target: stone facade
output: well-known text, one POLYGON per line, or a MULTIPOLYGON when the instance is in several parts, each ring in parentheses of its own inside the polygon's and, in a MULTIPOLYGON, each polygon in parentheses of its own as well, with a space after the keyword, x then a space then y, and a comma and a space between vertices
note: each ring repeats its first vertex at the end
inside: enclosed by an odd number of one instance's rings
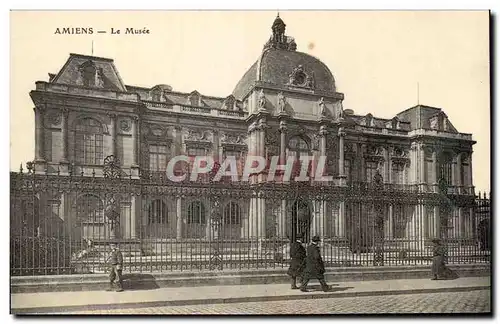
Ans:
MULTIPOLYGON (((405 110, 391 118, 380 118, 370 114, 363 116, 343 107, 344 94, 337 92, 333 75, 325 64, 310 55, 297 51, 295 41, 286 35, 283 21, 278 17, 273 26, 273 33, 260 56, 238 83, 232 94, 222 98, 203 95, 195 91, 188 93, 175 92, 169 85, 158 85, 148 88, 125 85, 111 59, 72 54, 57 75, 51 75, 49 82, 36 81, 36 88, 30 94, 34 104, 36 127, 35 172, 64 175, 68 173, 102 177, 104 159, 111 155, 118 158, 123 175, 132 179, 164 173, 167 160, 176 155, 211 155, 220 161, 228 154, 271 156, 278 155, 283 159, 298 152, 297 142, 304 152, 317 157, 326 156, 329 174, 334 176, 331 186, 343 187, 371 183, 378 174, 385 184, 403 190, 410 186, 420 193, 438 193, 440 180, 445 181, 450 195, 473 196, 472 162, 472 135, 458 132, 441 108, 418 105, 405 110)), ((139 210, 144 204, 138 196, 121 204, 119 236, 130 238, 141 236, 183 238, 190 232, 201 238, 210 236, 209 222, 186 221, 193 206, 188 199, 166 200, 149 208, 166 209, 167 220, 151 221, 147 213, 139 210)), ((277 219, 269 220, 264 197, 255 197, 239 205, 242 221, 230 231, 237 237, 253 236, 290 235, 289 224, 291 220, 286 205, 275 206, 277 219), (275 234, 267 234, 268 223, 277 223, 275 234), (246 224, 260 224, 245 230, 246 224)), ((439 208, 422 202, 403 214, 410 215, 403 227, 394 225, 402 207, 390 205, 384 231, 386 238, 431 237, 438 235, 439 208)), ((314 201, 314 205, 310 232, 327 237, 344 237, 349 229, 345 219, 354 213, 342 202, 314 201)), ((56 204, 67 218, 73 217, 78 197, 63 193, 56 204)), ((465 236, 473 232, 468 215, 472 214, 470 208, 457 207, 458 220, 455 225, 465 236)), ((86 229, 79 233, 85 237, 106 238, 94 225, 87 225, 86 229)), ((256 181, 265 182, 265 175, 260 175, 256 181)))

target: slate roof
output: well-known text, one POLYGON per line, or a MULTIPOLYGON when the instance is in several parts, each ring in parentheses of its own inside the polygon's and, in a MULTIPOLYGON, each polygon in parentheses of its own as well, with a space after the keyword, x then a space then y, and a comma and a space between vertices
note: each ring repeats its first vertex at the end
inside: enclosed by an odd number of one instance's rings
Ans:
POLYGON ((280 87, 286 86, 290 79, 290 74, 300 65, 302 65, 306 73, 314 76, 314 90, 319 90, 328 93, 335 94, 335 80, 330 70, 325 64, 315 57, 305 53, 300 52, 274 48, 267 48, 262 53, 258 60, 253 64, 238 83, 233 91, 233 95, 241 101, 256 81, 259 81, 280 87))

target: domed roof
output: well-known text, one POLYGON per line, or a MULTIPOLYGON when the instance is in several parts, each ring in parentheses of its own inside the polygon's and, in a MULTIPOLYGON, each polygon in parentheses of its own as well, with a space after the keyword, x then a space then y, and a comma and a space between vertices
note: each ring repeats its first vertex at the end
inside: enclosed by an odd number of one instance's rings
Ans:
POLYGON ((328 67, 318 59, 308 54, 296 51, 296 44, 293 38, 285 36, 285 23, 277 16, 272 26, 272 36, 266 44, 262 53, 259 58, 244 75, 238 83, 233 91, 234 97, 241 100, 245 97, 253 86, 257 84, 271 86, 293 90, 295 88, 301 88, 324 94, 334 94, 336 90, 334 77, 328 67))
POLYGON ((269 48, 264 50, 260 57, 243 76, 234 89, 233 94, 237 99, 241 100, 247 95, 249 90, 259 81, 266 84, 283 88, 304 88, 327 93, 335 93, 335 80, 329 68, 322 62, 318 59, 305 53, 287 50, 273 48, 269 48))

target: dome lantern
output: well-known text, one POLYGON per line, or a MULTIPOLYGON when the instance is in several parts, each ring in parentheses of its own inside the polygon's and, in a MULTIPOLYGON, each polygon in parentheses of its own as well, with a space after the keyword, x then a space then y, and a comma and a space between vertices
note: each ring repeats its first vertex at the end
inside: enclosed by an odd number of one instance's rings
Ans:
POLYGON ((265 45, 263 49, 272 48, 283 49, 287 50, 296 51, 296 44, 293 38, 285 36, 286 25, 280 17, 279 18, 279 12, 273 23, 271 27, 272 33, 271 37, 265 45))

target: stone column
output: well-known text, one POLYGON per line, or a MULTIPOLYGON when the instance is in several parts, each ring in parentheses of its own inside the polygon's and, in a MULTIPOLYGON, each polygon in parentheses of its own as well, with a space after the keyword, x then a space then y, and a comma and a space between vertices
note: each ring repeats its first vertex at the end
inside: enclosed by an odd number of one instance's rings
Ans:
MULTIPOLYGON (((386 164, 387 162, 388 164, 388 174, 387 181, 388 183, 392 183, 394 182, 393 177, 392 153, 392 151, 390 155, 388 151, 387 158, 386 164)), ((405 174, 406 170, 404 165, 403 170, 403 184, 404 182, 405 174)), ((388 150, 390 149, 389 147, 388 150)))
POLYGON ((357 181, 366 182, 366 172, 365 159, 364 155, 366 151, 366 144, 361 144, 360 147, 361 148, 359 153, 360 161, 360 176, 362 178, 357 181))
POLYGON ((339 177, 341 178, 346 178, 344 164, 345 163, 344 144, 344 139, 346 134, 342 128, 339 128, 338 134, 339 138, 339 177))
POLYGON ((34 107, 35 117, 35 162, 45 162, 44 145, 45 140, 44 135, 44 124, 45 106, 39 106, 34 107))
POLYGON ((134 116, 133 120, 132 132, 133 152, 133 158, 132 167, 138 167, 139 154, 140 140, 139 142, 140 134, 139 118, 134 116))
POLYGON ((415 185, 419 184, 418 183, 418 176, 417 178, 418 172, 417 173, 418 168, 417 151, 417 145, 414 141, 411 145, 410 155, 411 159, 410 171, 411 173, 411 183, 415 185))
POLYGON ((255 194, 255 196, 251 198, 250 204, 249 225, 249 230, 250 236, 253 240, 257 237, 258 233, 257 228, 258 230, 258 210, 257 201, 258 199, 255 194))
POLYGON ((281 239, 283 239, 285 235, 286 231, 284 227, 285 227, 286 221, 286 200, 284 199, 282 200, 281 201, 281 207, 280 212, 278 216, 278 225, 277 236, 281 239))
POLYGON ((136 216, 138 215, 137 206, 140 206, 140 196, 137 196, 133 195, 132 198, 130 206, 130 238, 134 238, 133 239, 137 237, 137 232, 136 228, 137 224, 137 218, 136 216))
POLYGON ((286 160, 286 138, 287 126, 286 121, 282 120, 281 122, 280 120, 279 132, 280 130, 280 164, 285 164, 286 160))
POLYGON ((419 147, 420 147, 419 152, 419 165, 420 175, 419 182, 420 184, 424 184, 426 183, 425 178, 426 178, 425 173, 425 148, 424 144, 420 144, 419 147))
POLYGON ((393 206, 391 203, 389 206, 389 210, 387 226, 386 238, 391 239, 392 239, 394 235, 393 230, 394 226, 393 211, 393 206))
POLYGON ((464 230, 464 224, 463 209, 462 207, 458 207, 458 228, 457 232, 458 238, 463 238, 464 230))
POLYGON ((62 147, 62 157, 60 163, 64 164, 68 164, 69 163, 68 154, 68 116, 69 112, 68 108, 64 107, 61 111, 62 115, 61 133, 62 137, 61 139, 62 147))
POLYGON ((433 192, 436 192, 438 180, 438 173, 437 166, 438 168, 437 161, 437 154, 435 150, 433 150, 432 155, 432 160, 433 186, 433 192))
POLYGON ((111 120, 111 129, 110 134, 112 139, 112 143, 111 154, 112 155, 116 158, 117 158, 117 118, 116 114, 112 113, 108 114, 111 120))
POLYGON ((458 153, 460 154, 457 154, 456 171, 456 184, 458 192, 456 192, 460 194, 462 189, 461 187, 463 186, 462 180, 462 176, 461 176, 463 172, 462 163, 462 154, 458 153))
POLYGON ((328 216, 329 213, 331 218, 331 210, 328 209, 328 205, 327 201, 323 200, 321 200, 321 204, 322 208, 320 216, 319 229, 321 237, 324 238, 326 233, 325 228, 326 219, 328 216))
POLYGON ((477 224, 477 220, 475 216, 474 218, 474 208, 469 208, 470 229, 470 238, 476 238, 477 234, 476 228, 477 224))
POLYGON ((440 216, 440 211, 439 206, 434 206, 434 236, 436 237, 440 237, 441 233, 440 232, 440 221, 441 223, 440 216))
POLYGON ((384 149, 384 175, 383 177, 384 183, 391 183, 390 178, 390 164, 389 153, 389 149, 390 148, 386 147, 384 149))
POLYGON ((263 193, 259 192, 258 199, 258 232, 259 240, 266 238, 266 202, 264 196, 263 198, 263 193))
MULTIPOLYGON (((205 239, 207 239, 209 241, 213 239, 213 238, 211 234, 212 220, 212 216, 210 212, 206 213, 207 217, 206 221, 205 234, 205 239)), ((180 220, 181 224, 180 226, 182 226, 182 220, 181 222, 180 220)), ((176 224, 179 226, 179 223, 176 224)), ((216 234, 218 233, 213 233, 216 234)), ((179 219, 178 221, 179 222, 179 219)))
POLYGON ((213 130, 213 136, 212 155, 214 159, 219 161, 219 163, 222 163, 222 155, 220 151, 219 135, 219 131, 217 130, 213 130))
MULTIPOLYGON (((468 165, 469 170, 468 175, 469 180, 468 185, 471 189, 469 190, 472 190, 473 186, 473 175, 472 170, 473 172, 472 165, 472 151, 470 152, 469 161, 469 167, 468 165)), ((468 193, 471 194, 475 194, 472 191, 468 193)))
POLYGON ((180 240, 181 238, 182 240, 182 196, 178 195, 176 198, 176 239, 180 240))
POLYGON ((339 218, 338 216, 339 222, 338 221, 339 230, 338 235, 340 238, 344 238, 345 236, 345 219, 346 217, 345 212, 346 210, 345 205, 345 201, 343 200, 339 202, 339 218))

